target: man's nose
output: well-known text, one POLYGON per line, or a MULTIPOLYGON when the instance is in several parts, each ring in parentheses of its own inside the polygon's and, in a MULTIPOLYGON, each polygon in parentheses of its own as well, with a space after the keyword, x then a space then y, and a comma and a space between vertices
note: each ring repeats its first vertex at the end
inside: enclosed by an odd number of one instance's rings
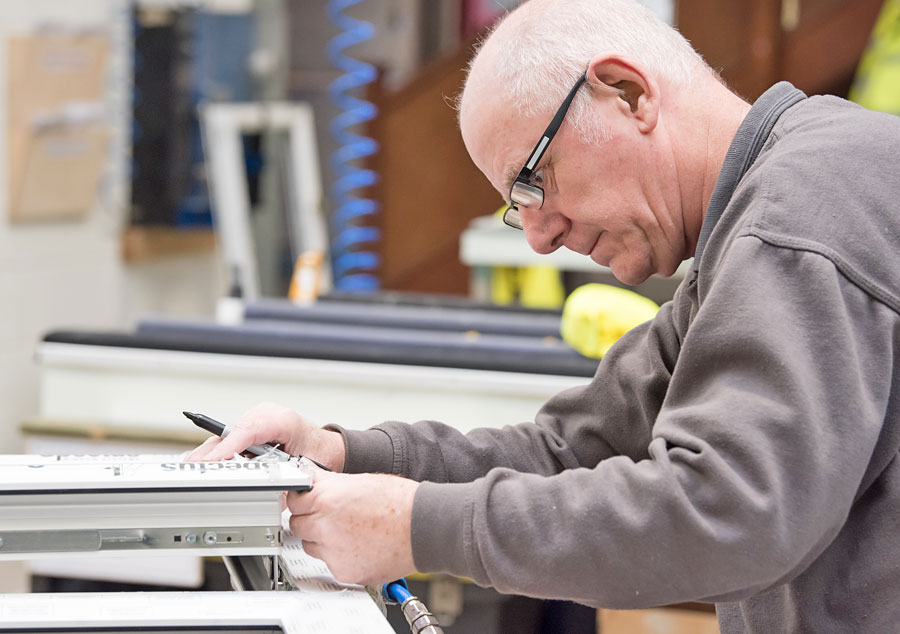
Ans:
POLYGON ((539 254, 549 254, 563 246, 568 224, 562 214, 554 213, 547 209, 534 210, 521 207, 523 225, 527 241, 531 249, 539 254))

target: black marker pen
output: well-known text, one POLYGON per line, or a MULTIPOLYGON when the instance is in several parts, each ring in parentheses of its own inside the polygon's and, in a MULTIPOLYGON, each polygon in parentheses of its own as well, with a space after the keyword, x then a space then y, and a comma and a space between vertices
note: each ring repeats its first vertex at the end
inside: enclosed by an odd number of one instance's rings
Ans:
MULTIPOLYGON (((197 426, 224 439, 229 434, 230 430, 228 426, 205 415, 186 411, 182 413, 197 426)), ((269 444, 250 445, 243 451, 257 456, 270 455, 276 456, 279 460, 286 461, 293 457, 289 454, 284 452, 269 444)), ((328 467, 308 457, 305 458, 311 462, 320 468, 327 471, 332 471, 328 467)), ((304 458, 301 454, 296 458, 304 458)))

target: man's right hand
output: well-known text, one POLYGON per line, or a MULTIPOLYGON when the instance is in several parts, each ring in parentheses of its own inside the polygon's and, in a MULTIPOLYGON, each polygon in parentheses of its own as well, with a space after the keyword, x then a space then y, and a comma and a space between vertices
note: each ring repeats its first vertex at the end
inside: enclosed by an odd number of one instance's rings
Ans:
POLYGON ((186 461, 213 461, 232 458, 235 454, 239 454, 251 445, 264 444, 280 444, 283 451, 293 455, 303 454, 323 464, 336 472, 342 471, 345 457, 344 443, 340 433, 319 428, 307 421, 291 409, 272 403, 261 403, 243 414, 239 420, 229 427, 229 434, 223 439, 214 435, 195 449, 186 457, 186 461))

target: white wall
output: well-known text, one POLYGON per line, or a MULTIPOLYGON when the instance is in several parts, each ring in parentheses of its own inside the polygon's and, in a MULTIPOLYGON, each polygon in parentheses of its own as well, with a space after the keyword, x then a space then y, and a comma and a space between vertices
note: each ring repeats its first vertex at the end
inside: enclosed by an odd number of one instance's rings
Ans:
MULTIPOLYGON (((120 49, 130 29, 130 8, 126 0, 19 0, 0 3, 0 453, 14 453, 22 451, 18 425, 36 415, 38 400, 38 370, 33 359, 35 345, 47 331, 63 328, 116 329, 130 327, 136 319, 149 314, 188 316, 213 315, 214 303, 222 284, 215 253, 202 253, 126 265, 120 257, 122 228, 128 196, 125 128, 129 125, 128 54, 113 56, 106 99, 114 118, 109 163, 95 207, 84 221, 17 225, 9 223, 7 129, 8 93, 8 38, 28 34, 45 27, 100 28, 111 34, 113 47, 120 49)), ((0 564, 0 592, 25 591, 28 585, 24 567, 13 562, 0 564)))
MULTIPOLYGON (((8 222, 7 86, 8 40, 10 36, 27 33, 39 25, 63 20, 73 25, 94 25, 106 23, 110 18, 110 7, 105 0, 56 2, 49 0, 31 0, 27 2, 6 2, 0 5, 0 454, 20 451, 17 429, 20 422, 34 415, 37 404, 37 372, 32 360, 34 345, 43 332, 59 325, 105 326, 116 321, 121 276, 118 261, 118 221, 115 213, 108 208, 95 210, 86 221, 66 224, 12 225, 8 222)), ((27 588, 24 566, 7 563, 0 570, 0 591, 21 591, 27 588)))
POLYGON ((215 313, 215 303, 228 287, 217 253, 204 252, 196 254, 186 254, 128 264, 121 270, 122 282, 118 302, 119 306, 118 323, 129 329, 141 318, 164 315, 181 318, 212 317, 215 313))
POLYGON ((128 55, 113 55, 107 99, 113 119, 110 160, 96 206, 85 220, 61 223, 11 224, 8 219, 7 92, 8 38, 31 33, 40 28, 64 25, 69 28, 101 28, 109 32, 115 48, 130 29, 129 5, 123 0, 31 0, 0 3, 0 454, 21 451, 17 429, 21 422, 35 416, 37 409, 37 368, 32 359, 35 345, 46 332, 62 328, 123 329, 147 314, 211 315, 221 283, 215 254, 209 253, 125 265, 120 258, 121 234, 128 192, 125 175, 127 168, 125 131, 129 116, 128 55))
POLYGON ((112 190, 100 201, 86 220, 66 223, 29 224, 10 224, 9 219, 7 130, 8 42, 11 36, 28 34, 38 27, 54 23, 90 27, 107 25, 113 17, 113 0, 31 0, 27 2, 7 2, 0 5, 0 164, 0 454, 19 451, 16 430, 20 422, 35 414, 37 376, 32 357, 35 342, 48 330, 63 326, 107 327, 118 322, 122 267, 119 262, 119 240, 120 212, 111 204, 112 190))

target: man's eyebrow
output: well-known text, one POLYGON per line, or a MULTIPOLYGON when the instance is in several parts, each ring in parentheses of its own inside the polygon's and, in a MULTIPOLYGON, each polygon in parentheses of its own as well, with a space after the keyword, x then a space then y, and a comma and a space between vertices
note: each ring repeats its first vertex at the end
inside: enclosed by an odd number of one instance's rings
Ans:
MULTIPOLYGON (((521 171, 522 167, 531 155, 530 154, 518 162, 511 164, 504 174, 503 181, 501 182, 504 199, 508 198, 510 190, 515 180, 521 171)), ((534 169, 535 172, 541 165, 545 166, 550 160, 550 148, 548 148, 534 169)), ((506 200, 508 205, 510 200, 506 200)))
POLYGON ((516 167, 517 164, 513 163, 507 169, 504 174, 503 180, 501 184, 502 186, 502 193, 507 203, 511 202, 508 199, 510 190, 521 169, 520 167, 516 167))

